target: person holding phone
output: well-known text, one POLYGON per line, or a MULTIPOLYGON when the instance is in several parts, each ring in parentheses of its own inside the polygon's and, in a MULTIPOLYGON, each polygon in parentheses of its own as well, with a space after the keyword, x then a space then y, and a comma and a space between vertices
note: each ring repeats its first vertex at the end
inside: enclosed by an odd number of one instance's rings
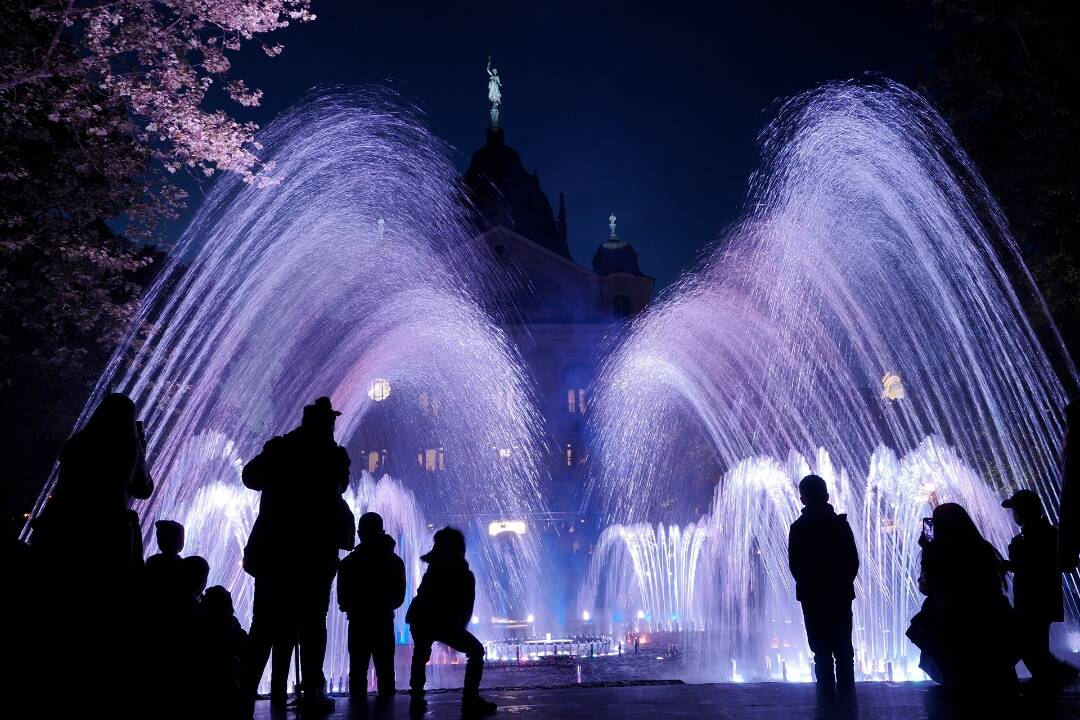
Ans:
POLYGON ((932 517, 924 519, 919 544, 922 548, 918 587, 927 597, 920 612, 913 617, 907 635, 922 652, 920 667, 935 681, 957 687, 1007 689, 1016 683, 1015 665, 1019 657, 1015 616, 1005 594, 1005 563, 1001 555, 982 535, 966 510, 956 503, 944 503, 934 509, 932 517))

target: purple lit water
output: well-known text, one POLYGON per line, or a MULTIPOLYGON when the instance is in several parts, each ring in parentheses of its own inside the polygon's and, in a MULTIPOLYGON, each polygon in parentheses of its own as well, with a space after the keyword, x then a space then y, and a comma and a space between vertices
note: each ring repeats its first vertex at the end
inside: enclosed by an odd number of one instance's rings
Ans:
MULTIPOLYGON (((987 537, 1002 551, 1016 530, 999 501, 1017 487, 1036 488, 1054 514, 1066 393, 1024 312, 1023 302, 1041 303, 998 206, 943 120, 921 96, 896 84, 882 82, 830 84, 790 100, 761 136, 763 162, 752 179, 745 214, 698 267, 635 320, 603 368, 593 409, 599 462, 593 466, 592 493, 610 523, 578 603, 618 627, 633 623, 638 608, 655 624, 703 627, 712 635, 715 679, 750 677, 808 677, 805 639, 787 563, 786 532, 799 511, 796 482, 811 470, 826 478, 834 504, 850 518, 862 559, 854 610, 858 670, 863 677, 916 677, 917 653, 902 634, 922 599, 916 587, 920 522, 937 502, 956 501, 967 507, 987 537), (717 483, 710 510, 691 518, 684 479, 713 472, 717 483), (708 463, 687 450, 701 437, 708 463)), ((1076 623, 1077 589, 1073 577, 1068 582, 1071 623, 1076 623)))

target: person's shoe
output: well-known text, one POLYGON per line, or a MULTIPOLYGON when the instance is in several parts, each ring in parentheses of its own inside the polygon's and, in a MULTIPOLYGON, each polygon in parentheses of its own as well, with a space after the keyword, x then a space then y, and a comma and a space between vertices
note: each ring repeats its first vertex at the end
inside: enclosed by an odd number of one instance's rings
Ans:
POLYGON ((315 693, 305 692, 298 706, 298 710, 302 715, 315 716, 320 716, 327 715, 333 712, 336 706, 335 701, 322 693, 315 693))
POLYGON ((496 703, 486 700, 478 695, 469 695, 462 698, 462 714, 471 717, 479 717, 493 714, 497 711, 497 707, 496 703))

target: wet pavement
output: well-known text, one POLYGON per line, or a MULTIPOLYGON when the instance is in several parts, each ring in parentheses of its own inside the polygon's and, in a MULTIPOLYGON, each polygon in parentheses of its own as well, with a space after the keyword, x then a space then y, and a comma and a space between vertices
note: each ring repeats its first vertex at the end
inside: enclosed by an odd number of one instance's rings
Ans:
MULTIPOLYGON (((944 694, 943 689, 931 683, 876 683, 857 683, 853 697, 838 698, 833 694, 819 693, 811 683, 650 684, 646 685, 511 689, 487 689, 483 694, 500 705, 495 718, 579 718, 591 720, 684 718, 730 720, 794 720, 798 718, 889 720, 996 718, 1009 717, 1036 720, 1080 717, 1080 684, 1052 692, 1040 692, 1027 683, 1012 700, 989 696, 961 699, 944 694)), ((461 717, 459 692, 436 691, 429 693, 427 711, 410 714, 408 695, 400 694, 387 703, 371 697, 353 700, 339 696, 333 718, 436 720, 461 717)), ((259 720, 295 718, 294 712, 272 713, 266 700, 257 704, 255 717, 259 720)))

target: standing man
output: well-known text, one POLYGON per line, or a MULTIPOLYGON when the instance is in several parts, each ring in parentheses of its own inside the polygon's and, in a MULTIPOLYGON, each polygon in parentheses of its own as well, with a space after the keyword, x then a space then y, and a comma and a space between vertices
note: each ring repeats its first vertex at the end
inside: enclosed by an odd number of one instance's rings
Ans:
POLYGON ((1009 543, 1007 569, 1013 573, 1013 588, 1014 604, 1020 627, 1021 656, 1033 678, 1040 681, 1056 681, 1064 678, 1063 668, 1052 656, 1049 649, 1049 631, 1051 623, 1064 621, 1062 579, 1057 564, 1058 530, 1045 518, 1040 500, 1034 491, 1022 488, 1002 503, 1002 507, 1012 510, 1013 518, 1022 531, 1009 543))
MULTIPOLYGON (((253 698, 274 643, 288 646, 293 638, 298 639, 303 693, 301 710, 324 715, 334 710, 334 701, 325 695, 325 678, 322 671, 327 639, 326 621, 332 582, 338 568, 338 548, 352 548, 353 518, 342 497, 349 483, 350 460, 346 450, 334 441, 334 422, 341 413, 333 409, 329 397, 321 397, 304 409, 301 427, 267 442, 261 453, 244 466, 243 481, 247 487, 262 493, 259 512, 244 553, 244 569, 256 578, 251 630, 243 668, 244 690, 253 698)), ((272 698, 279 705, 285 698, 272 698)))
POLYGON ((796 582, 796 596, 802 605, 809 646, 814 655, 816 679, 820 686, 852 686, 854 682, 854 655, 852 641, 852 601, 855 597, 854 583, 859 567, 858 553, 846 515, 836 513, 830 503, 825 481, 817 475, 807 475, 799 484, 800 497, 804 507, 801 515, 791 526, 789 536, 789 568, 796 582))

